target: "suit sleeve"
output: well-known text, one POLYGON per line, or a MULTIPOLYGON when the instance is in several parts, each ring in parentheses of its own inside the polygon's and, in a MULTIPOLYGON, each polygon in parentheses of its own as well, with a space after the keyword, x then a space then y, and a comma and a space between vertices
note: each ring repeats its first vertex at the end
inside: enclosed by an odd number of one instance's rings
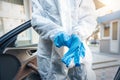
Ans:
POLYGON ((95 29, 96 25, 96 19, 95 6, 93 2, 93 0, 80 0, 82 1, 80 5, 78 6, 80 7, 79 12, 78 25, 73 27, 73 33, 78 34, 81 38, 82 39, 84 40, 90 36, 95 29))
POLYGON ((57 15, 52 14, 52 10, 51 13, 49 10, 48 12, 50 6, 47 5, 47 4, 40 2, 43 0, 39 1, 41 0, 32 0, 32 18, 31 23, 33 27, 36 31, 41 37, 41 38, 46 39, 54 40, 53 39, 56 33, 61 32, 59 31, 64 31, 62 27, 61 28, 60 24, 57 23, 56 20, 59 19, 59 15, 55 16, 57 15), (43 8, 45 5, 48 9, 43 8), (40 5, 43 4, 44 4, 44 6, 40 5))

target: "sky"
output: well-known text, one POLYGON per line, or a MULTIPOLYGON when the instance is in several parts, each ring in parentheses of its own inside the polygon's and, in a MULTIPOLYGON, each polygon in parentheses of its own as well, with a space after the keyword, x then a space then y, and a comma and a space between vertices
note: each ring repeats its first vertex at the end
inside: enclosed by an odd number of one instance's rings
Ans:
POLYGON ((102 2, 106 5, 106 6, 102 8, 101 7, 98 11, 97 9, 97 15, 102 16, 106 14, 112 13, 112 12, 120 10, 120 0, 98 0, 102 2))
POLYGON ((115 9, 113 10, 120 9, 120 0, 100 0, 104 3, 110 8, 115 9))

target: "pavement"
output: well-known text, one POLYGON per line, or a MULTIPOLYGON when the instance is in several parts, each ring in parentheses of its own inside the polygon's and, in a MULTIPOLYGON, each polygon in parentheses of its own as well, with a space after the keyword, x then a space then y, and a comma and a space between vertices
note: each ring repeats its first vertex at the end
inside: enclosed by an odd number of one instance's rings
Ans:
POLYGON ((92 52, 93 56, 93 64, 100 63, 100 62, 104 62, 109 61, 107 62, 112 61, 120 61, 120 54, 106 53, 104 53, 100 52, 99 47, 100 46, 89 46, 89 47, 92 52))
POLYGON ((120 54, 105 53, 100 52, 99 50, 99 46, 92 46, 94 45, 88 47, 91 49, 93 56, 93 70, 95 71, 97 79, 95 80, 114 80, 114 78, 119 66, 120 66, 120 54))

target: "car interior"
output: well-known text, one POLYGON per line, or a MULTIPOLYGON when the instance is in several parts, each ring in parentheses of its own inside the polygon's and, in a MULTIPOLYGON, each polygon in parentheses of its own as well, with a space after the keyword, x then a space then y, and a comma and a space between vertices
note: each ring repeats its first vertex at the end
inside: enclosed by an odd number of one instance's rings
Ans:
POLYGON ((31 27, 31 25, 30 20, 26 22, 12 30, 1 37, 0 38, 0 65, 1 63, 0 68, 0 80, 14 80, 12 79, 17 80, 41 80, 37 70, 36 58, 35 53, 37 49, 37 45, 35 46, 31 46, 31 45, 29 46, 15 47, 15 42, 17 38, 18 34, 19 34, 27 29, 31 27))

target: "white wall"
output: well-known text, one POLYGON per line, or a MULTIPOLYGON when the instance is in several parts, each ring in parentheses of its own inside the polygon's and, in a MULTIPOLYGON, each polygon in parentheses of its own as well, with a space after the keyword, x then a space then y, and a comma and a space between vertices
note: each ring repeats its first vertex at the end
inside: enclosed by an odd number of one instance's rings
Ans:
POLYGON ((23 5, 20 5, 7 2, 3 1, 0 1, 0 18, 2 22, 1 21, 2 26, 0 26, 5 28, 2 28, 4 33, 6 33, 17 26, 24 22, 25 18, 24 8, 23 5))
POLYGON ((2 1, 0 1, 0 8, 1 6, 0 11, 0 17, 7 18, 11 18, 20 19, 24 19, 25 15, 24 17, 25 12, 24 14, 24 9, 23 5, 20 5, 6 2, 2 1))

